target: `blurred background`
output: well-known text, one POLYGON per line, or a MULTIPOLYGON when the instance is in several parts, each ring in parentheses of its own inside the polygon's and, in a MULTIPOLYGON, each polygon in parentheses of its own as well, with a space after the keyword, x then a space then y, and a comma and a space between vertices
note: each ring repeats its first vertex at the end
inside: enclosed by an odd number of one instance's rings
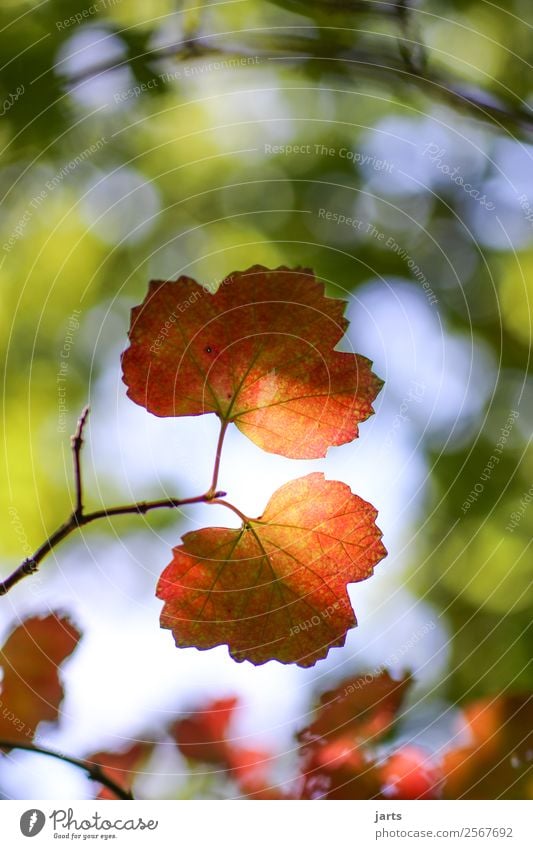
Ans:
MULTIPOLYGON (((533 525, 533 385, 529 370, 533 257, 533 132, 528 129, 532 50, 527 0, 499 3, 428 0, 417 5, 362 3, 353 12, 320 2, 129 0, 4 0, 0 13, 0 194, 0 342, 4 366, 0 503, 2 576, 9 574, 71 512, 73 493, 69 436, 84 403, 91 405, 83 462, 87 507, 202 492, 209 484, 218 429, 215 417, 159 420, 127 400, 118 357, 127 344, 130 308, 143 300, 149 279, 188 275, 211 285, 233 271, 255 264, 311 267, 326 282, 329 294, 346 299, 350 327, 343 345, 370 358, 385 386, 356 443, 331 449, 324 461, 291 461, 261 452, 234 429, 227 438, 219 483, 246 514, 259 516, 274 488, 313 469, 345 482, 377 507, 388 555, 370 580, 349 589, 359 625, 327 659, 306 670, 271 662, 259 668, 231 661, 224 646, 207 652, 175 649, 170 632, 159 630, 155 584, 182 532, 207 524, 232 524, 228 511, 204 506, 100 522, 71 537, 45 560, 40 571, 0 601, 0 640, 25 616, 59 609, 68 612, 85 636, 64 669, 66 695, 59 727, 40 726, 39 742, 74 755, 127 745, 150 728, 162 728, 179 712, 214 697, 241 696, 238 735, 293 757, 293 733, 306 724, 313 695, 358 672, 384 667, 412 671, 415 681, 402 727, 403 737, 437 751, 453 734, 460 706, 477 697, 531 690, 531 533, 533 525)), ((93 791, 82 772, 16 751, 0 765, 0 791, 5 798, 88 798, 93 791)), ((140 796, 210 795, 175 752, 153 757, 138 784, 140 796)))

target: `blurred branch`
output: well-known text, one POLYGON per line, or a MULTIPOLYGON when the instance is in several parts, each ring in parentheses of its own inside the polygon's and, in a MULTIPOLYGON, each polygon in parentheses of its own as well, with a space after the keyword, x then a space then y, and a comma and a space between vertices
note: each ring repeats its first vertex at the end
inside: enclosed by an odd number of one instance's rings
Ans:
POLYGON ((81 472, 80 455, 83 442, 83 431, 89 412, 89 408, 87 405, 83 410, 81 415, 78 421, 75 433, 71 438, 71 443, 73 452, 76 496, 76 505, 74 514, 81 518, 83 513, 82 494, 82 485, 81 472))
POLYGON ((385 57, 374 54, 361 54, 350 52, 334 60, 346 62, 356 66, 369 77, 389 79, 392 85, 397 84, 399 76, 406 84, 413 84, 426 94, 448 104, 478 120, 485 120, 498 125, 533 132, 533 112, 511 103, 481 88, 471 87, 459 80, 437 73, 405 66, 397 63, 391 56, 387 62, 385 57))
POLYGON ((278 5, 305 15, 321 12, 327 14, 335 13, 346 14, 355 14, 396 16, 395 0, 270 0, 278 5))
POLYGON ((183 499, 169 498, 153 501, 146 501, 120 506, 102 509, 88 513, 83 512, 82 500, 83 496, 82 487, 80 454, 83 443, 83 432, 90 408, 85 407, 80 417, 75 433, 71 438, 73 451, 75 484, 76 490, 76 503, 73 511, 68 520, 63 524, 37 549, 33 555, 25 560, 13 573, 0 583, 0 596, 7 594, 14 586, 26 577, 36 572, 40 563, 56 546, 77 529, 103 518, 107 518, 120 515, 143 514, 153 510, 165 508, 178 508, 185 505, 200 503, 210 503, 225 496, 225 492, 209 492, 202 495, 183 499))
POLYGON ((268 57, 272 60, 291 63, 315 61, 323 63, 326 73, 331 73, 346 79, 346 71, 351 68, 356 68, 358 73, 375 82, 384 82, 390 87, 397 88, 400 83, 417 87, 432 98, 448 104, 479 120, 485 120, 500 127, 512 127, 529 133, 533 132, 533 112, 479 87, 470 86, 457 78, 424 68, 415 68, 401 56, 388 50, 379 51, 338 47, 309 39, 294 39, 290 37, 283 40, 281 47, 283 54, 268 57), (329 53, 317 53, 317 47, 328 47, 329 53))
POLYGON ((64 762, 86 771, 90 779, 106 787, 118 798, 122 800, 134 800, 131 791, 127 791, 105 774, 100 765, 66 755, 31 743, 17 742, 12 742, 8 740, 0 740, 0 750, 5 749, 15 749, 32 752, 36 754, 41 754, 64 762))
MULTIPOLYGON (((296 62, 316 61, 323 64, 325 73, 343 73, 356 67, 359 74, 378 82, 384 82, 390 87, 414 85, 433 99, 437 99, 479 120, 529 133, 533 132, 533 114, 531 110, 482 88, 471 86, 452 75, 429 69, 426 50, 420 37, 417 33, 409 0, 397 0, 393 3, 382 4, 397 21, 401 35, 397 51, 392 52, 386 48, 372 50, 347 48, 329 39, 329 28, 322 28, 319 38, 301 37, 279 34, 251 40, 242 48, 224 47, 210 43, 210 36, 195 36, 164 48, 147 51, 134 58, 150 63, 170 59, 179 62, 207 57, 218 59, 244 59, 253 56, 263 61, 277 61, 291 66, 296 62)), ((102 74, 128 67, 132 57, 127 57, 118 61, 101 63, 77 73, 62 76, 66 85, 74 87, 102 74)), ((339 7, 348 7, 354 12, 356 4, 339 0, 339 7)), ((324 1, 324 7, 332 5, 324 1)))
POLYGON ((397 0, 395 7, 401 35, 398 44, 399 51, 406 68, 413 73, 419 74, 425 72, 428 62, 427 53, 413 15, 412 12, 411 0, 397 0))

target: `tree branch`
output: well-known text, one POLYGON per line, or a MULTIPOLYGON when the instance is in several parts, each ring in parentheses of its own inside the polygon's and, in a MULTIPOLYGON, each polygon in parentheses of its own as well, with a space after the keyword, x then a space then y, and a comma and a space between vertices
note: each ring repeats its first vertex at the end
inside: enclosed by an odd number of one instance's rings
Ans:
MULTIPOLYGON (((275 60, 289 65, 297 61, 322 61, 327 69, 327 63, 343 63, 347 66, 356 65, 359 71, 374 80, 383 80, 389 85, 414 84, 433 98, 437 98, 471 114, 475 118, 531 134, 533 130, 533 111, 487 90, 471 87, 457 78, 428 70, 426 52, 422 41, 412 35, 412 11, 408 0, 392 1, 383 5, 382 14, 387 7, 388 14, 398 20, 402 38, 398 52, 393 54, 388 50, 357 50, 347 51, 331 42, 325 44, 323 40, 276 33, 274 38, 259 38, 240 49, 229 49, 209 43, 211 36, 194 37, 175 44, 111 62, 103 62, 75 73, 63 75, 66 84, 72 87, 105 73, 129 66, 132 58, 152 62, 170 59, 181 61, 211 56, 222 59, 256 57, 265 61, 275 60), (320 55, 326 46, 331 52, 327 55, 320 55)), ((337 8, 349 8, 355 12, 357 4, 340 0, 337 8)))
POLYGON ((82 494, 82 483, 80 457, 81 450, 83 443, 83 431, 89 412, 89 407, 85 406, 78 421, 75 433, 71 438, 71 442, 73 453, 76 494, 76 505, 74 511, 74 515, 81 516, 83 511, 82 494))
POLYGON ((23 561, 17 569, 0 584, 0 597, 6 594, 21 580, 37 571, 40 563, 55 547, 76 530, 97 520, 119 515, 144 514, 153 510, 166 508, 173 509, 191 504, 208 503, 225 496, 226 492, 208 492, 202 495, 184 499, 168 498, 152 501, 144 501, 131 504, 102 509, 88 513, 83 513, 81 466, 80 454, 83 443, 83 430, 90 410, 86 407, 79 418, 75 434, 70 438, 73 450, 76 492, 76 505, 70 517, 53 533, 45 541, 30 557, 23 561))
POLYGON ((426 70, 428 61, 426 49, 418 32, 412 13, 411 0, 396 0, 395 8, 401 35, 398 42, 398 49, 406 68, 413 73, 418 74, 424 74, 426 70))
POLYGON ((22 750, 44 755, 64 762, 86 771, 90 779, 101 784, 107 788, 118 798, 124 800, 133 800, 134 798, 131 792, 126 790, 119 785, 105 773, 100 765, 66 755, 31 743, 17 742, 13 742, 6 740, 0 740, 0 750, 5 749, 15 749, 22 750))
POLYGON ((461 81, 451 76, 447 77, 441 73, 424 69, 414 69, 411 61, 409 68, 399 55, 386 51, 379 52, 365 49, 348 49, 309 40, 306 48, 305 39, 286 38, 281 45, 284 49, 279 56, 271 56, 270 60, 290 64, 313 61, 322 63, 326 74, 341 75, 345 82, 347 69, 357 69, 358 73, 375 82, 382 82, 393 88, 400 84, 413 85, 432 98, 446 103, 478 120, 483 120, 496 125, 522 131, 530 135, 533 131, 533 111, 509 102, 493 93, 461 81), (324 52, 326 48, 331 52, 324 52))

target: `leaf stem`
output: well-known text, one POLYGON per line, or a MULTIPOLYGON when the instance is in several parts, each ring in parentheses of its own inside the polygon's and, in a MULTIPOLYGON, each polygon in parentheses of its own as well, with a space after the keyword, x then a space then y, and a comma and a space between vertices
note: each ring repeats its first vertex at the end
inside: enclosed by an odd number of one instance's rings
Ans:
POLYGON ((243 514, 240 510, 230 503, 216 496, 215 498, 208 503, 215 504, 219 505, 224 506, 231 510, 242 520, 244 524, 249 524, 250 518, 243 514))
POLYGON ((225 436, 229 422, 226 420, 221 420, 221 427, 217 444, 213 474, 211 485, 207 494, 212 498, 216 498, 216 489, 218 481, 222 451, 225 436))
POLYGON ((15 749, 22 750, 44 755, 64 762, 86 771, 90 779, 101 784, 109 789, 118 798, 124 800, 133 800, 133 796, 131 792, 124 789, 112 779, 106 775, 102 768, 99 764, 93 763, 57 752, 34 744, 15 741, 3 740, 0 740, 0 750, 5 749, 15 749))

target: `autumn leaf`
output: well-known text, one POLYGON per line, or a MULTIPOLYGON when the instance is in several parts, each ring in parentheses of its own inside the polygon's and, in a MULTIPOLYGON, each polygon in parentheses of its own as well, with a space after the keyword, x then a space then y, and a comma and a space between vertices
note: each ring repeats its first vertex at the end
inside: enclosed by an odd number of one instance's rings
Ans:
POLYGON ((306 667, 325 657, 332 646, 343 646, 347 630, 357 625, 347 592, 347 583, 364 580, 372 574, 374 566, 386 555, 375 520, 376 510, 356 495, 343 483, 325 480, 322 473, 314 473, 285 485, 275 492, 261 518, 247 521, 240 529, 209 528, 187 533, 158 582, 157 596, 165 602, 161 616, 161 626, 172 630, 177 646, 205 649, 227 643, 231 655, 238 661, 248 660, 257 665, 273 659, 306 667))
POLYGON ((355 799, 379 797, 383 783, 382 773, 376 762, 375 745, 391 728, 403 703, 411 683, 410 675, 406 675, 395 681, 386 670, 379 673, 358 676, 347 679, 334 689, 321 695, 312 723, 298 734, 297 738, 302 745, 302 798, 355 799))
POLYGON ((35 617, 27 619, 12 631, 0 652, 0 666, 4 672, 0 687, 0 702, 2 709, 0 716, 0 738, 15 742, 22 741, 29 742, 34 737, 37 725, 42 721, 55 722, 59 716, 59 708, 63 698, 63 688, 60 680, 58 667, 74 651, 81 635, 68 619, 53 613, 43 618, 35 617))
POLYGON ((187 758, 208 763, 227 765, 228 761, 228 744, 227 735, 238 701, 236 697, 229 697, 215 700, 206 704, 203 708, 177 720, 170 729, 170 733, 175 740, 181 753, 187 758))
POLYGON ((246 271, 234 273, 222 281, 215 295, 187 276, 170 282, 152 281, 144 303, 133 309, 129 336, 131 344, 122 357, 124 383, 128 386, 128 397, 158 416, 185 416, 216 413, 223 422, 232 422, 263 450, 293 458, 323 458, 330 446, 345 444, 358 436, 358 424, 373 414, 372 404, 383 383, 371 372, 369 360, 357 354, 334 351, 348 324, 343 315, 346 302, 324 296, 324 288, 309 269, 269 269, 256 265, 246 271))
MULTIPOLYGON (((140 770, 143 764, 153 750, 153 743, 142 741, 137 741, 125 750, 116 752, 103 751, 92 754, 86 759, 89 764, 99 766, 104 774, 125 790, 130 790, 132 782, 140 770)), ((117 796, 108 788, 103 786, 96 798, 103 800, 116 800, 117 796)))
POLYGON ((322 694, 313 722, 298 734, 299 741, 306 744, 329 741, 337 737, 347 737, 359 743, 373 744, 391 728, 404 701, 411 684, 411 677, 406 675, 397 680, 393 679, 388 671, 384 670, 376 674, 369 674, 347 679, 333 690, 322 694))

